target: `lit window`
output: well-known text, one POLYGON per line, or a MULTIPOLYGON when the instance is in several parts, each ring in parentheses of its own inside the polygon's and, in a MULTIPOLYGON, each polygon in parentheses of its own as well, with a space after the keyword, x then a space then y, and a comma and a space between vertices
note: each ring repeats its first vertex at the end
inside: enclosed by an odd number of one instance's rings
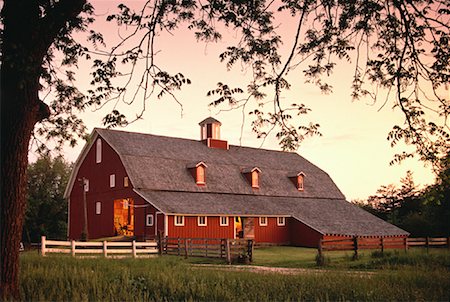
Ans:
POLYGON ((267 226, 268 222, 267 224, 267 217, 260 217, 259 220, 259 225, 262 226, 267 226))
POLYGON ((154 221, 153 217, 154 218, 153 214, 147 214, 146 217, 146 226, 153 226, 154 222, 154 221))
POLYGON ((226 216, 221 216, 220 219, 220 226, 228 226, 229 224, 229 218, 226 216))
POLYGON ((124 178, 124 187, 128 187, 129 185, 129 179, 126 175, 124 178))
POLYGON ((277 225, 280 226, 284 226, 285 224, 285 217, 278 217, 277 220, 277 225))
POLYGON ((96 163, 100 163, 102 159, 102 142, 100 138, 98 140, 97 138, 96 145, 96 163))
POLYGON ((115 187, 115 174, 111 174, 110 177, 110 186, 111 188, 115 187))
POLYGON ((101 202, 99 201, 97 202, 96 203, 95 208, 95 212, 97 215, 101 214, 101 202))
POLYGON ((180 216, 176 215, 175 217, 175 221, 174 222, 175 226, 184 226, 184 216, 180 216))
POLYGON ((198 226, 207 226, 207 217, 205 216, 198 216, 198 226))

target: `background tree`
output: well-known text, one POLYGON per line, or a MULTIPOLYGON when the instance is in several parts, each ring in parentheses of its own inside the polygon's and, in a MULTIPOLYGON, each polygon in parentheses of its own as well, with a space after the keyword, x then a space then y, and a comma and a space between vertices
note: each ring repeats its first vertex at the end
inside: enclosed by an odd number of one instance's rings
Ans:
POLYGON ((47 236, 48 238, 64 240, 67 238, 67 202, 63 197, 65 188, 71 171, 71 166, 61 157, 52 158, 49 156, 41 156, 37 161, 29 165, 27 172, 28 182, 27 207, 26 206, 25 220, 23 230, 22 241, 30 243, 40 242, 41 236, 47 236))
POLYGON ((369 197, 366 202, 354 202, 355 204, 385 220, 390 222, 411 233, 412 237, 441 236, 448 237, 450 234, 450 162, 448 154, 441 164, 443 168, 436 179, 436 183, 427 187, 422 190, 418 190, 413 180, 412 174, 409 170, 406 176, 401 179, 402 186, 399 188, 394 185, 383 186, 377 190, 377 194, 369 197))
MULTIPOLYGON (((302 0, 263 1, 221 0, 200 1, 190 0, 145 0, 140 10, 134 11, 125 5, 119 5, 119 13, 109 16, 109 20, 132 29, 131 34, 122 38, 117 45, 104 47, 102 35, 87 28, 93 22, 92 7, 83 0, 4 0, 1 15, 2 26, 1 37, 1 152, 0 257, 0 288, 2 296, 18 298, 18 250, 22 229, 25 206, 27 155, 31 136, 47 139, 52 138, 60 145, 67 141, 75 145, 77 137, 84 137, 86 130, 76 113, 90 106, 101 106, 107 102, 116 102, 116 108, 103 119, 106 126, 122 126, 130 122, 118 109, 120 103, 129 104, 141 99, 142 110, 135 119, 141 118, 147 99, 171 96, 177 101, 175 92, 191 81, 180 73, 169 73, 156 61, 155 47, 162 32, 170 32, 181 26, 191 29, 199 41, 219 41, 222 29, 233 30, 240 39, 235 45, 228 45, 219 58, 230 68, 239 63, 252 68, 254 79, 244 88, 232 88, 223 83, 209 94, 220 96, 212 103, 219 105, 227 103, 245 110, 247 103, 252 101, 259 110, 252 110, 253 130, 262 138, 275 129, 284 149, 295 149, 307 135, 318 134, 318 124, 306 124, 296 116, 305 114, 310 110, 299 102, 282 102, 281 94, 291 86, 286 76, 297 68, 303 68, 302 77, 328 93, 332 87, 322 79, 332 71, 338 60, 351 61, 351 57, 356 58, 352 97, 370 96, 376 100, 377 94, 371 87, 383 88, 390 92, 385 101, 402 112, 404 119, 394 126, 388 137, 393 145, 401 141, 415 146, 415 153, 423 160, 438 165, 440 158, 447 154, 449 138, 447 121, 450 101, 440 96, 439 89, 449 82, 450 66, 449 27, 450 3, 445 0, 432 1, 414 0, 407 1, 389 0, 324 1, 302 0), (74 84, 74 69, 80 58, 91 59, 93 64, 92 89, 82 93, 74 84), (291 17, 297 25, 288 56, 282 56, 280 50, 282 40, 277 28, 277 13, 283 13, 283 18, 291 17), (84 32, 93 47, 88 48, 73 37, 75 32, 84 32), (44 103, 41 98, 43 91, 53 96, 44 103), (435 113, 438 122, 426 115, 428 111, 435 113), (245 90, 248 96, 239 99, 235 96, 245 90), (264 107, 268 100, 272 106, 267 111, 264 107), (137 73, 137 66, 145 68, 137 73)), ((397 156, 397 161, 412 156, 410 151, 397 156)))

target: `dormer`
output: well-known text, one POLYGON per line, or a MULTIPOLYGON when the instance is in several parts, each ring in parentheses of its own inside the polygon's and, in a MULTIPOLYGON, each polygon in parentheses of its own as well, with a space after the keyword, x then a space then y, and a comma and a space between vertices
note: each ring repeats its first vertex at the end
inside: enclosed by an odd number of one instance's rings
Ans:
POLYGON ((288 175, 289 179, 293 182, 296 187, 298 191, 304 191, 304 182, 305 174, 304 172, 300 172, 298 173, 293 173, 288 175))
POLYGON ((227 141, 220 140, 220 130, 221 122, 211 117, 209 117, 199 123, 201 132, 201 141, 205 143, 209 148, 215 148, 228 150, 229 149, 227 141))
POLYGON ((260 185, 260 175, 261 171, 258 167, 255 167, 251 168, 245 168, 241 171, 244 176, 251 186, 251 187, 255 189, 259 189, 260 185))
POLYGON ((202 186, 206 185, 206 170, 207 166, 204 162, 200 161, 200 162, 191 163, 186 166, 187 168, 191 173, 197 185, 202 186))

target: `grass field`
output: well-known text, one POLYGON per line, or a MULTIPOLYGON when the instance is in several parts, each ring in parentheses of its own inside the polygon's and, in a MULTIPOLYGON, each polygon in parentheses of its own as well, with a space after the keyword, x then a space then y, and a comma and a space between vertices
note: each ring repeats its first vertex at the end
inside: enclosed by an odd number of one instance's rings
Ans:
POLYGON ((298 274, 256 273, 241 271, 223 270, 227 265, 220 265, 221 269, 196 266, 192 263, 206 261, 192 258, 186 259, 169 256, 146 259, 76 259, 66 256, 41 257, 35 252, 24 253, 21 258, 21 285, 22 299, 28 301, 68 300, 73 301, 103 300, 120 301, 177 301, 181 300, 206 301, 218 300, 223 301, 248 300, 255 301, 306 300, 331 300, 335 301, 350 300, 378 301, 382 300, 399 301, 450 301, 450 251, 441 251, 428 254, 421 251, 399 252, 389 252, 383 256, 376 254, 372 257, 370 252, 366 252, 358 261, 350 261, 351 253, 327 253, 328 265, 318 271, 314 261, 316 250, 287 247, 271 247, 255 250, 255 265, 276 267, 311 268, 316 269, 298 274))

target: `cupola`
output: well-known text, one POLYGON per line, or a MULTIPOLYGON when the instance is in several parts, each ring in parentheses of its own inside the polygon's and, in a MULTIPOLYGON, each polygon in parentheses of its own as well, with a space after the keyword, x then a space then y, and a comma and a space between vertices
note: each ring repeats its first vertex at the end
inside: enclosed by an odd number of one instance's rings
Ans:
POLYGON ((209 148, 215 148, 229 150, 228 142, 220 139, 220 130, 221 122, 211 117, 208 117, 199 123, 201 132, 201 141, 205 143, 209 148))

